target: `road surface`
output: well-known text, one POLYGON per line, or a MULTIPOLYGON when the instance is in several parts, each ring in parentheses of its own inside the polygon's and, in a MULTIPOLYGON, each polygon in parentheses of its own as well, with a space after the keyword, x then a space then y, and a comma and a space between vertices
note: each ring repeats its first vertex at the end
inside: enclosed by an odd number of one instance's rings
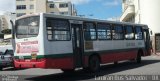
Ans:
MULTIPOLYGON (((136 75, 140 76, 141 75, 145 76, 150 75, 156 75, 154 76, 160 75, 160 60, 160 56, 150 56, 148 57, 143 57, 142 60, 143 60, 141 64, 138 64, 134 62, 127 61, 125 62, 121 62, 116 65, 112 64, 109 64, 101 66, 101 68, 100 72, 96 73, 93 73, 87 72, 83 70, 76 70, 76 72, 72 73, 63 73, 61 70, 57 69, 38 69, 40 68, 34 69, 30 69, 14 70, 11 68, 6 68, 2 71, 0 71, 0 81, 91 81, 102 80, 104 79, 99 77, 107 77, 110 75, 116 77, 114 76, 118 76, 123 75, 122 79, 123 79, 124 76, 127 76, 132 75, 130 76, 136 75)), ((160 81, 160 76, 158 77, 154 77, 157 79, 154 81, 160 81)), ((117 80, 120 81, 124 81, 120 79, 117 80)), ((142 81, 146 81, 148 80, 144 80, 142 81)), ((107 79, 109 78, 104 78, 107 79)), ((136 78, 131 78, 134 79, 136 78)), ((113 81, 112 79, 111 81, 113 81)))

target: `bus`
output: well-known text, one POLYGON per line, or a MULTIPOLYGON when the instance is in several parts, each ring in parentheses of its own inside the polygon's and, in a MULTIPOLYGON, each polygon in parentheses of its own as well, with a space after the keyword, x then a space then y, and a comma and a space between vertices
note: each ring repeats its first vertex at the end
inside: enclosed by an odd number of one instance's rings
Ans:
POLYGON ((68 16, 57 15, 46 13, 39 13, 37 14, 33 14, 22 16, 16 19, 14 29, 15 41, 16 47, 15 45, 14 62, 15 68, 47 68, 60 69, 65 72, 66 71, 70 71, 79 68, 89 69, 91 71, 95 72, 99 70, 101 64, 112 63, 117 63, 118 61, 129 60, 134 60, 138 63, 141 63, 141 56, 147 56, 151 55, 150 36, 149 29, 147 25, 141 24, 137 24, 120 22, 103 20, 78 17, 68 16))

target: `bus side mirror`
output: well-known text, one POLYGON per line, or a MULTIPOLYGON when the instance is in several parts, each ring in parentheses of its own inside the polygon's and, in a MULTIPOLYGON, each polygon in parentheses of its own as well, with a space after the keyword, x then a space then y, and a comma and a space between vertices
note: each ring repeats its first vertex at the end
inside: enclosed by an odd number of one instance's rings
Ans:
POLYGON ((12 45, 14 51, 15 49, 15 26, 13 21, 11 19, 10 21, 12 28, 11 32, 12 36, 12 45))
POLYGON ((12 20, 10 20, 10 22, 12 27, 11 34, 12 32, 12 37, 14 40, 14 36, 15 30, 14 32, 15 29, 14 24, 12 20))
POLYGON ((152 31, 150 31, 150 35, 152 35, 152 31))
POLYGON ((14 24, 12 20, 10 20, 10 22, 12 26, 13 29, 14 24))

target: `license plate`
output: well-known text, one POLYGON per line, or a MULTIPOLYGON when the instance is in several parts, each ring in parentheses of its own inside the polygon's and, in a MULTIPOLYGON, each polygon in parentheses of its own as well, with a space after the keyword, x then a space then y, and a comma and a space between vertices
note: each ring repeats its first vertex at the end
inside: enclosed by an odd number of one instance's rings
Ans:
POLYGON ((29 62, 31 61, 26 59, 25 62, 29 62))
POLYGON ((32 59, 36 59, 37 58, 37 54, 36 53, 32 53, 31 56, 32 59))
POLYGON ((26 67, 30 67, 32 65, 28 64, 23 65, 26 67))

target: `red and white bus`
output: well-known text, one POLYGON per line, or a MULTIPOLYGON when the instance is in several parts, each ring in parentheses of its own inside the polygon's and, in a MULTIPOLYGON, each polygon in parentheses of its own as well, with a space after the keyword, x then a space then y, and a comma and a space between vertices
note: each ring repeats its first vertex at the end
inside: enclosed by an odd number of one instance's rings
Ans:
POLYGON ((94 19, 66 16, 56 15, 44 13, 37 14, 27 15, 20 17, 16 20, 15 27, 15 42, 16 46, 14 56, 15 56, 14 63, 16 68, 56 68, 61 69, 64 71, 72 70, 76 68, 88 68, 92 71, 96 71, 100 69, 100 64, 115 62, 126 60, 136 60, 139 64, 141 61, 141 56, 147 56, 151 54, 150 49, 150 38, 149 29, 146 25, 140 24, 136 24, 110 21, 94 19))

